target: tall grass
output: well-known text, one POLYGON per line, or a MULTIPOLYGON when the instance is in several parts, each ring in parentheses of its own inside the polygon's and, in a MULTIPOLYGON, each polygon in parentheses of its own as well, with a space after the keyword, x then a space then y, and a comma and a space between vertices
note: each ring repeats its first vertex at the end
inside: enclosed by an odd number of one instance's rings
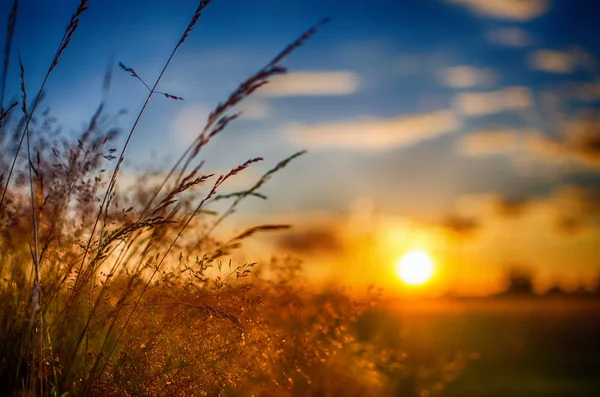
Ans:
POLYGON ((63 135, 50 110, 40 111, 45 86, 71 41, 77 39, 77 27, 88 12, 88 1, 82 0, 69 21, 43 81, 29 104, 26 65, 20 64, 21 95, 20 110, 16 102, 4 107, 4 96, 18 11, 18 0, 14 0, 9 17, 2 73, 2 108, 0 114, 0 167, 1 179, 0 224, 0 381, 5 395, 25 396, 252 395, 383 395, 386 382, 380 357, 358 340, 352 325, 371 300, 356 301, 338 291, 315 293, 305 287, 298 262, 288 259, 259 264, 240 262, 234 252, 255 233, 285 229, 287 225, 257 225, 225 241, 214 238, 214 230, 246 197, 263 197, 259 190, 272 176, 305 152, 298 152, 279 162, 248 189, 233 193, 220 193, 222 184, 263 159, 251 158, 221 175, 205 172, 201 154, 211 140, 237 118, 236 106, 276 75, 287 72, 280 63, 314 34, 326 20, 312 27, 246 80, 212 111, 198 135, 157 185, 137 185, 128 196, 117 189, 119 174, 130 142, 150 100, 182 100, 175 94, 158 91, 158 86, 173 57, 189 38, 211 0, 201 1, 154 82, 148 85, 132 67, 120 64, 120 69, 145 85, 149 93, 120 149, 115 146, 119 135, 118 118, 105 115, 105 104, 113 73, 109 67, 105 76, 101 101, 88 124, 75 139, 63 135), (217 215, 207 209, 213 202, 230 200, 227 210, 217 215))

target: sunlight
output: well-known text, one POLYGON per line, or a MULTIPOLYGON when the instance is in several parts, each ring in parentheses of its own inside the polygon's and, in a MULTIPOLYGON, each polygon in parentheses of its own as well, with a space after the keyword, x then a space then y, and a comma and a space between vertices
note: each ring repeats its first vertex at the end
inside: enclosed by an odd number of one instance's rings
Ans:
POLYGON ((426 253, 419 251, 411 251, 401 258, 397 265, 397 274, 401 280, 408 284, 415 285, 423 284, 430 279, 433 271, 433 265, 431 259, 426 253))

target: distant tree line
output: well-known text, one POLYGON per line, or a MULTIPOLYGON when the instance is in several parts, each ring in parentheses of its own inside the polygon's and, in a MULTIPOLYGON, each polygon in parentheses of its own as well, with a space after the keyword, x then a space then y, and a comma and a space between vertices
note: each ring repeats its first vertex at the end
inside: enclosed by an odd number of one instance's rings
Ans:
MULTIPOLYGON (((505 276, 505 289, 496 295, 500 297, 515 297, 538 296, 534 290, 534 273, 526 268, 514 266, 508 269, 505 276)), ((586 289, 583 285, 572 291, 568 291, 556 283, 543 293, 542 296, 547 297, 579 297, 600 298, 600 270, 595 281, 593 290, 586 289)))

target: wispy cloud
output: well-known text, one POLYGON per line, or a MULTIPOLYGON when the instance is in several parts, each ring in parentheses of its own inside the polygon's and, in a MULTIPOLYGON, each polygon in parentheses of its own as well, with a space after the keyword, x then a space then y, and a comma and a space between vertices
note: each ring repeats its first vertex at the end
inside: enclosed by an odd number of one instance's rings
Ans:
POLYGON ((509 154, 517 151, 520 145, 520 138, 528 132, 518 132, 514 130, 506 129, 494 129, 472 132, 463 136, 458 143, 459 151, 464 154, 469 156, 478 157, 509 154))
POLYGON ((522 110, 530 107, 532 103, 532 98, 529 89, 525 87, 515 86, 495 91, 462 93, 457 95, 454 99, 454 107, 463 114, 472 117, 481 116, 499 113, 511 110, 522 110))
POLYGON ((357 91, 360 84, 358 76, 354 73, 346 71, 337 71, 335 72, 304 72, 292 73, 275 77, 270 82, 258 91, 258 95, 269 97, 313 96, 348 95, 357 91))
POLYGON ((587 70, 593 72, 597 72, 597 62, 590 53, 579 47, 573 47, 565 51, 549 50, 541 50, 530 53, 527 60, 530 68, 550 73, 567 74, 574 72, 578 68, 587 70))
POLYGON ((202 105, 197 104, 193 105, 189 105, 178 112, 173 119, 171 129, 176 141, 186 145, 191 143, 202 131, 207 121, 210 110, 202 105))
POLYGON ((461 120, 451 111, 444 110, 433 112, 393 118, 361 118, 338 122, 314 124, 304 124, 298 123, 290 124, 285 127, 286 132, 290 139, 301 146, 317 149, 343 149, 365 151, 382 151, 402 147, 410 146, 422 141, 434 138, 455 131, 461 127, 461 120))
POLYGON ((242 112, 241 117, 246 119, 255 120, 259 120, 268 117, 270 113, 270 109, 269 105, 266 101, 254 99, 253 100, 249 100, 240 104, 240 106, 238 110, 242 112))
POLYGON ((538 216, 537 221, 541 221, 547 224, 537 224, 541 230, 550 230, 562 237, 571 237, 579 235, 586 231, 592 231, 595 226, 597 232, 599 224, 595 221, 600 215, 600 193, 599 189, 566 184, 556 186, 544 196, 531 196, 507 197, 497 193, 469 197, 463 204, 469 203, 472 208, 477 208, 478 215, 487 219, 493 216, 500 219, 516 221, 538 216))
POLYGON ((478 14, 492 18, 519 21, 527 21, 538 17, 544 13, 549 9, 549 2, 546 0, 447 0, 450 2, 465 5, 478 14))
POLYGON ((282 233, 277 241, 278 248, 284 251, 300 254, 317 253, 329 253, 334 254, 339 253, 345 249, 344 244, 338 231, 331 225, 327 226, 321 225, 310 225, 302 230, 293 230, 286 233, 282 233))
POLYGON ((479 232, 482 227, 482 223, 478 218, 471 216, 466 216, 452 213, 445 216, 439 221, 439 225, 447 231, 452 233, 455 235, 463 237, 471 237, 475 235, 479 232))
POLYGON ((585 83, 574 84, 571 90, 573 96, 577 99, 584 102, 594 102, 600 100, 600 79, 595 79, 597 80, 585 83))
POLYGON ((496 81, 497 77, 493 70, 476 68, 471 66, 457 66, 443 69, 438 72, 438 77, 442 83, 449 87, 456 88, 468 88, 472 87, 493 85, 496 81))
POLYGON ((533 43, 533 39, 528 32, 521 28, 517 27, 508 27, 506 28, 502 28, 492 29, 487 32, 487 37, 490 42, 494 44, 505 46, 514 47, 527 47, 533 43))
POLYGON ((591 168, 600 168, 600 121, 590 121, 574 120, 566 123, 563 131, 557 136, 548 136, 534 130, 491 130, 474 132, 461 137, 458 143, 459 151, 466 155, 480 157, 484 156, 501 155, 511 157, 519 153, 524 154, 529 158, 551 164, 573 164, 591 168))
POLYGON ((600 192, 596 190, 572 186, 563 186, 555 192, 552 202, 552 206, 556 214, 555 221, 555 225, 558 231, 568 235, 577 234, 594 225, 595 221, 600 215, 600 192))
MULTIPOLYGON (((206 124, 210 112, 210 108, 201 104, 191 104, 180 110, 173 118, 171 124, 171 132, 175 139, 179 144, 188 145, 201 133, 206 124)), ((269 116, 270 110, 268 103, 263 100, 253 99, 241 103, 236 110, 241 112, 241 118, 249 120, 260 120, 269 116)))
POLYGON ((528 64, 533 69, 553 73, 567 74, 573 72, 576 67, 576 60, 572 53, 566 52, 547 50, 539 50, 530 54, 528 58, 528 64))
POLYGON ((534 204, 534 200, 530 198, 522 196, 523 197, 512 197, 496 195, 492 198, 491 202, 494 212, 501 217, 511 219, 521 217, 528 213, 534 204))

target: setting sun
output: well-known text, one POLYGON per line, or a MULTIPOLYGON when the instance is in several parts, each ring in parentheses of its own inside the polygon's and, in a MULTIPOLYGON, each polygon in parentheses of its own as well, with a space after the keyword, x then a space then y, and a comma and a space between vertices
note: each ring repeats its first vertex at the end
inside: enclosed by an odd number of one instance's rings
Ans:
POLYGON ((432 261, 426 253, 418 251, 412 251, 403 256, 398 263, 397 268, 397 272, 400 279, 408 284, 415 285, 421 284, 427 281, 431 277, 433 269, 432 261))

